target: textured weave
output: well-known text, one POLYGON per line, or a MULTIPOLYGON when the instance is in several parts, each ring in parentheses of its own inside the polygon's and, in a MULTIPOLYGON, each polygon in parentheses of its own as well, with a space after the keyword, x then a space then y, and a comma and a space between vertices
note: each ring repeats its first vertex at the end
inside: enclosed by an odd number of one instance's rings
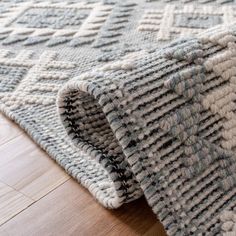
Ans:
MULTIPOLYGON (((233 221, 228 222, 227 214, 234 214, 227 211, 236 209, 236 158, 234 153, 236 145, 236 119, 235 115, 236 85, 236 28, 232 27, 226 30, 222 28, 213 29, 199 36, 173 43, 160 51, 126 58, 125 60, 108 64, 85 74, 68 82, 59 93, 58 105, 62 121, 69 135, 76 146, 92 156, 105 167, 115 184, 119 201, 125 201, 138 195, 133 189, 137 180, 149 204, 164 225, 169 235, 201 235, 205 233, 209 235, 215 235, 220 232, 221 222, 223 216, 223 230, 235 229, 233 221)), ((115 204, 105 201, 108 206, 115 204)))
POLYGON ((234 1, 147 1, 141 0, 133 2, 92 0, 88 1, 0 1, 0 110, 14 120, 71 175, 90 191, 100 203, 109 208, 116 208, 125 203, 136 199, 144 194, 149 204, 163 224, 169 235, 236 235, 236 160, 235 156, 236 136, 235 102, 236 98, 236 26, 217 27, 204 32, 208 28, 222 24, 226 25, 236 20, 234 1), (183 38, 164 46, 169 42, 179 36, 183 38))

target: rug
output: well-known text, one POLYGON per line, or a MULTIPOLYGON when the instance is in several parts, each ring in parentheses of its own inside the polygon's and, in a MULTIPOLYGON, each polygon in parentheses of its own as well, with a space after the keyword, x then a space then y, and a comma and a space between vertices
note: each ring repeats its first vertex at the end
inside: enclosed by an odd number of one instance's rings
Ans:
POLYGON ((199 0, 195 1, 117 1, 113 0, 61 1, 37 1, 5 0, 0 2, 0 110, 17 123, 61 166, 91 192, 97 201, 108 208, 117 208, 123 204, 135 200, 144 194, 150 206, 164 226, 169 235, 236 235, 236 158, 234 153, 236 144, 235 100, 236 80, 235 58, 236 52, 236 25, 230 24, 236 20, 235 6, 234 1, 199 0))

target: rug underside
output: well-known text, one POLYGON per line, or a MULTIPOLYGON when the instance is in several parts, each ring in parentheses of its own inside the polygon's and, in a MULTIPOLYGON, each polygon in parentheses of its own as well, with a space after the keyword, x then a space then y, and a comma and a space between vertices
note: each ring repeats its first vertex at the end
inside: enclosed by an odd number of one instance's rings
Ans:
POLYGON ((136 1, 102 0, 31 1, 23 0, 5 0, 0 2, 0 110, 19 125, 61 166, 91 192, 96 199, 107 208, 117 208, 123 204, 135 200, 144 194, 149 205, 162 223, 169 235, 220 235, 231 236, 236 235, 236 103, 236 22, 236 3, 232 0, 205 0, 190 1, 140 0, 136 1))

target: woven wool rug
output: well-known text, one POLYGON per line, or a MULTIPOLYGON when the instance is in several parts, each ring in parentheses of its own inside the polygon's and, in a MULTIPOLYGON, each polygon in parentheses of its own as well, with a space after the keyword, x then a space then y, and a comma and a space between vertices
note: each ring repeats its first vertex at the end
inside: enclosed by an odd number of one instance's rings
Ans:
POLYGON ((0 110, 17 123, 61 166, 91 192, 100 203, 109 208, 116 208, 125 203, 135 200, 144 194, 150 206, 164 226, 169 235, 236 235, 236 134, 236 25, 227 26, 236 20, 236 4, 231 0, 144 1, 87 0, 40 1, 2 0, 0 6, 0 110))

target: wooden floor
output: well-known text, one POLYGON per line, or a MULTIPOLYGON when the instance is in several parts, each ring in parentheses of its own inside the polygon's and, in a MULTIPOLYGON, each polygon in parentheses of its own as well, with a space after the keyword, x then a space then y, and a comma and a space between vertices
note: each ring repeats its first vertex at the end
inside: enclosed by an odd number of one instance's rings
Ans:
POLYGON ((119 209, 115 210, 108 210, 104 208, 95 201, 87 191, 71 178, 57 165, 15 124, 0 113, 0 236, 46 236, 50 235, 61 236, 77 235, 88 236, 92 235, 100 236, 104 235, 109 236, 122 235, 127 236, 131 235, 162 236, 166 235, 161 224, 156 219, 150 208, 143 199, 125 205, 119 209))

